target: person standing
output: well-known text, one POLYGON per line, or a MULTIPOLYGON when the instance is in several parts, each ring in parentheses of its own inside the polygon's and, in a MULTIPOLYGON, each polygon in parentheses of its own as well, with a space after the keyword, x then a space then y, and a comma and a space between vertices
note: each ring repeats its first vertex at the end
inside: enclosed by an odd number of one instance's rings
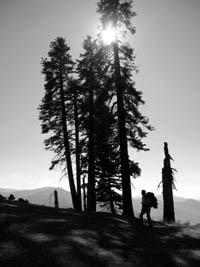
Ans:
POLYGON ((140 224, 143 225, 143 215, 146 214, 148 222, 150 227, 154 227, 153 226, 150 214, 151 210, 151 200, 147 195, 145 190, 143 190, 141 191, 142 199, 142 203, 141 201, 142 206, 140 216, 140 224))

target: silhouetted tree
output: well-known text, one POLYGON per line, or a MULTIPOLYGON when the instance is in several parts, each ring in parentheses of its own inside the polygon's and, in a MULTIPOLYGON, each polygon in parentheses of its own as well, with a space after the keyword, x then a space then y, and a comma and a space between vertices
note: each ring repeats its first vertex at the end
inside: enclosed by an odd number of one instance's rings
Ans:
MULTIPOLYGON (((68 115, 67 110, 68 102, 71 102, 71 99, 68 99, 67 91, 68 89, 68 81, 73 69, 73 62, 69 53, 70 48, 66 43, 64 38, 57 37, 55 41, 51 42, 50 46, 50 50, 48 53, 49 58, 42 59, 42 72, 45 76, 45 94, 42 100, 42 103, 39 107, 40 114, 39 119, 41 120, 42 132, 43 133, 51 135, 48 139, 45 140, 45 147, 52 151, 56 154, 55 158, 52 162, 51 169, 59 163, 64 165, 67 170, 73 205, 74 209, 78 209, 78 203, 76 190, 74 182, 72 166, 70 142, 71 132, 67 123, 68 119, 68 115)), ((70 121, 71 115, 70 113, 69 119, 70 121)))
POLYGON ((72 86, 73 99, 74 113, 75 134, 75 145, 76 163, 76 169, 77 185, 77 189, 78 205, 80 211, 82 208, 81 188, 81 173, 80 158, 81 152, 79 136, 79 112, 80 94, 80 88, 79 84, 75 81, 73 81, 71 86, 72 86))
POLYGON ((115 207, 121 208, 121 203, 122 199, 121 194, 121 186, 119 154, 119 149, 118 142, 116 142, 116 120, 111 109, 108 104, 109 96, 109 92, 104 87, 101 92, 96 101, 95 109, 96 115, 96 133, 95 137, 96 141, 96 173, 97 185, 96 190, 97 196, 97 200, 101 205, 106 206, 109 204, 111 212, 116 213, 115 207))
POLYGON ((10 194, 8 198, 9 201, 11 201, 15 200, 15 196, 12 194, 10 194))
POLYGON ((82 210, 81 188, 81 168, 80 164, 81 164, 80 160, 81 154, 80 137, 80 133, 81 129, 80 128, 81 108, 80 106, 82 102, 81 88, 77 79, 71 77, 69 81, 68 82, 68 89, 66 93, 67 95, 68 100, 67 109, 68 125, 70 126, 71 136, 70 134, 71 152, 73 157, 75 157, 76 181, 77 194, 78 204, 78 210, 82 210))
POLYGON ((82 155, 84 168, 88 174, 87 193, 87 210, 96 210, 96 197, 95 186, 97 181, 96 178, 97 147, 97 126, 99 122, 96 105, 98 100, 104 87, 105 78, 104 80, 105 66, 105 55, 102 50, 100 45, 96 41, 92 41, 91 37, 89 35, 83 44, 84 53, 80 55, 80 59, 78 61, 77 72, 78 72, 80 84, 82 88, 82 122, 81 126, 82 132, 81 136, 85 136, 84 142, 82 142, 83 151, 82 155))
POLYGON ((135 172, 135 176, 139 175, 140 171, 137 163, 129 160, 128 149, 128 141, 130 145, 138 150, 147 150, 141 140, 141 139, 148 134, 143 129, 152 130, 152 128, 148 123, 148 119, 141 114, 138 109, 139 105, 144 103, 141 92, 137 91, 134 83, 132 80, 132 74, 135 69, 134 64, 134 60, 133 49, 128 44, 123 42, 122 37, 119 41, 119 36, 120 34, 123 38, 125 33, 122 29, 126 28, 133 34, 135 30, 131 23, 131 19, 136 15, 132 10, 132 1, 108 0, 100 0, 98 3, 98 11, 101 15, 102 28, 105 29, 110 24, 116 31, 116 40, 111 45, 112 58, 111 61, 111 71, 113 79, 113 86, 116 97, 116 101, 118 122, 118 133, 120 148, 120 159, 122 183, 123 211, 124 215, 129 215, 134 216, 132 203, 130 174, 135 172))
POLYGON ((164 161, 164 165, 162 169, 162 175, 163 195, 163 220, 167 222, 175 222, 174 202, 173 197, 173 188, 175 188, 174 181, 174 173, 172 172, 177 171, 171 167, 171 162, 169 161, 173 160, 169 153, 168 149, 168 145, 167 142, 164 142, 164 154, 165 156, 164 161))
MULTIPOLYGON (((96 192, 98 195, 98 201, 111 201, 112 208, 113 206, 111 185, 108 181, 113 180, 119 165, 116 154, 114 151, 118 145, 115 141, 116 137, 116 119, 109 104, 112 100, 110 95, 111 91, 108 87, 109 80, 107 52, 105 48, 96 42, 98 41, 93 41, 88 36, 83 45, 84 51, 85 53, 81 55, 81 58, 78 62, 78 66, 77 70, 78 72, 83 94, 82 99, 82 115, 83 119, 82 134, 86 136, 86 144, 85 157, 84 163, 88 166, 88 185, 87 202, 88 210, 96 210, 96 192)), ((119 178, 116 177, 115 180, 118 180, 119 185, 119 178)), ((115 191, 113 194, 118 195, 115 191)))
POLYGON ((0 194, 0 201, 5 200, 6 200, 6 196, 5 198, 4 196, 0 194))
POLYGON ((95 168, 94 135, 94 93, 96 85, 95 72, 95 67, 97 63, 95 55, 97 50, 96 42, 92 40, 89 35, 83 44, 84 54, 81 54, 77 69, 82 88, 83 88, 84 97, 83 102, 84 100, 83 107, 84 107, 83 112, 85 116, 84 120, 86 124, 84 125, 85 129, 86 136, 88 139, 86 154, 88 161, 88 177, 87 200, 87 210, 92 211, 96 211, 95 181, 95 168))

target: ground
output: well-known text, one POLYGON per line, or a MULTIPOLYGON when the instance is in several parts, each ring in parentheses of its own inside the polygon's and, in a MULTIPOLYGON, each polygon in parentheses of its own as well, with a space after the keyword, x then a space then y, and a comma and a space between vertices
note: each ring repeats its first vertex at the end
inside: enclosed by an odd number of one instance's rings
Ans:
POLYGON ((149 228, 148 225, 140 226, 137 220, 120 216, 115 216, 108 213, 80 213, 67 210, 56 210, 51 208, 15 202, 3 201, 0 205, 0 266, 13 267, 65 267, 88 267, 92 266, 99 267, 101 266, 106 267, 131 267, 135 266, 144 267, 158 266, 167 267, 187 267, 200 266, 200 226, 195 226, 167 225, 160 222, 154 222, 154 228, 149 228))

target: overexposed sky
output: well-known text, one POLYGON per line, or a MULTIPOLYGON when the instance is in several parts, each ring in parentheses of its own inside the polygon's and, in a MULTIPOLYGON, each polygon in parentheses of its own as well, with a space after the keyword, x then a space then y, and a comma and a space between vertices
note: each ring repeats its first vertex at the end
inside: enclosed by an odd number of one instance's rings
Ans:
MULTIPOLYGON (((166 140, 169 145, 169 151, 174 160, 172 164, 178 171, 176 178, 178 191, 173 192, 177 195, 195 198, 200 198, 200 181, 199 176, 200 148, 199 139, 200 133, 199 110, 200 92, 199 88, 200 66, 200 30, 200 0, 134 0, 134 10, 138 13, 133 21, 136 27, 136 33, 130 42, 135 49, 136 63, 140 71, 134 78, 136 82, 136 87, 143 92, 143 97, 146 102, 145 106, 141 108, 144 114, 148 116, 156 130, 150 133, 146 142, 151 151, 139 153, 135 151, 130 151, 130 155, 139 162, 142 169, 142 176, 134 181, 133 195, 140 195, 140 190, 144 188, 159 193, 157 186, 160 181, 164 155, 163 150, 163 144, 166 140)), ((41 72, 41 58, 47 55, 50 43, 58 36, 64 37, 71 48, 72 58, 77 59, 82 49, 82 43, 88 34, 93 36, 97 34, 98 18, 96 11, 96 1, 92 0, 0 0, 0 108, 0 187, 13 188, 35 188, 45 186, 61 186, 67 189, 67 180, 59 181, 60 171, 49 171, 50 162, 53 155, 44 149, 43 141, 46 135, 41 135, 40 123, 38 119, 38 107, 44 94, 43 86, 44 82, 41 72)))

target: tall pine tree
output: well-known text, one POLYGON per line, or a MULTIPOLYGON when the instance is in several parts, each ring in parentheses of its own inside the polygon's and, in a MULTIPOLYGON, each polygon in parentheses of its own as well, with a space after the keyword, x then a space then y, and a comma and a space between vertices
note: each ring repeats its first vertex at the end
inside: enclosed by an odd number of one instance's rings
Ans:
POLYGON ((82 111, 85 116, 83 120, 84 120, 85 124, 84 124, 83 128, 85 128, 85 132, 87 147, 85 157, 86 155, 85 161, 88 168, 88 176, 87 199, 87 211, 96 211, 96 204, 95 181, 95 161, 94 130, 94 116, 95 110, 94 106, 95 96, 95 92, 98 86, 98 82, 96 78, 96 74, 97 60, 96 56, 98 48, 96 41, 93 41, 89 35, 83 44, 84 54, 80 55, 80 59, 78 62, 77 71, 79 75, 79 79, 82 87, 82 91, 84 95, 83 98, 83 107, 82 111))
POLYGON ((98 3, 98 11, 101 15, 102 29, 105 31, 108 26, 113 28, 116 32, 116 40, 111 44, 112 60, 111 65, 113 80, 113 86, 116 97, 118 128, 118 133, 120 148, 120 158, 122 182, 123 211, 124 215, 129 215, 134 216, 131 191, 131 182, 130 178, 131 174, 139 175, 140 171, 137 164, 133 161, 129 161, 128 148, 128 144, 137 149, 138 150, 147 150, 141 139, 147 135, 145 130, 152 130, 152 127, 148 123, 148 119, 141 114, 138 109, 139 105, 144 104, 141 93, 135 89, 135 85, 132 80, 132 76, 134 68, 134 59, 133 50, 129 45, 118 38, 120 36, 124 36, 126 28, 133 34, 135 30, 131 23, 131 19, 136 15, 132 10, 132 1, 108 0, 100 0, 98 3))
POLYGON ((76 190, 74 180, 73 173, 71 156, 70 139, 70 130, 67 123, 68 119, 67 106, 70 101, 72 100, 67 98, 67 86, 70 74, 72 73, 73 65, 72 59, 69 53, 70 48, 66 43, 64 38, 57 37, 55 41, 51 42, 50 46, 50 50, 48 53, 49 58, 42 59, 42 72, 45 76, 45 94, 39 107, 40 114, 39 118, 41 121, 42 133, 50 135, 45 141, 45 147, 55 153, 55 157, 52 163, 51 169, 58 163, 63 164, 65 169, 67 169, 68 176, 72 199, 74 209, 78 209, 78 202, 76 190))
MULTIPOLYGON (((111 125, 109 124, 114 118, 110 110, 108 103, 110 101, 109 90, 107 90, 108 73, 107 51, 95 41, 93 41, 89 35, 83 44, 84 52, 81 56, 78 62, 77 73, 78 71, 83 97, 82 107, 83 127, 82 136, 85 135, 86 144, 87 149, 84 154, 85 158, 84 162, 85 164, 84 169, 87 169, 88 179, 87 210, 96 210, 96 191, 98 187, 98 200, 101 193, 101 201, 102 199, 102 194, 106 195, 109 191, 105 192, 99 188, 100 183, 106 185, 102 182, 103 176, 105 181, 105 172, 111 172, 107 169, 113 164, 117 165, 116 156, 114 160, 114 156, 110 156, 113 152, 110 148, 114 146, 109 143, 111 140, 109 135, 113 135, 113 128, 110 130, 111 125), (113 157, 113 163, 109 160, 113 157)), ((112 175, 114 175, 114 171, 112 169, 112 175)))
POLYGON ((77 79, 71 77, 68 83, 68 87, 67 94, 69 99, 71 100, 67 106, 67 113, 72 115, 71 116, 70 123, 72 129, 73 129, 74 127, 74 131, 72 130, 72 134, 74 132, 72 135, 72 140, 74 144, 71 151, 73 155, 74 157, 75 155, 76 177, 77 192, 78 204, 78 210, 82 210, 82 206, 81 185, 81 154, 80 135, 81 131, 80 127, 81 111, 81 105, 82 101, 81 88, 77 79))

